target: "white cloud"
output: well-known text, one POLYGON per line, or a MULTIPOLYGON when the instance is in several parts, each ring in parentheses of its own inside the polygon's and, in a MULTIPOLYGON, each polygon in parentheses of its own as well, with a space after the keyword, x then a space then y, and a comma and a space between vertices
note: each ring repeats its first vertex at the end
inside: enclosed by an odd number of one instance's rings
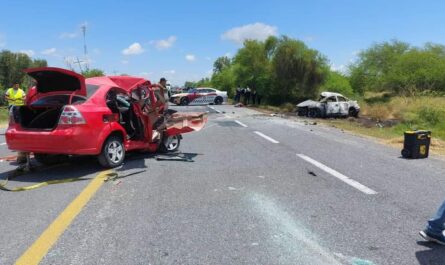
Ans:
POLYGON ((172 75, 176 74, 176 71, 174 70, 166 70, 168 71, 164 71, 163 74, 172 75))
POLYGON ((226 57, 231 58, 232 56, 233 55, 229 52, 228 52, 223 55, 226 57))
POLYGON ((127 55, 136 55, 140 54, 144 52, 144 50, 141 45, 137 42, 136 42, 132 44, 127 48, 123 50, 122 49, 122 54, 127 55))
POLYGON ((211 61, 211 57, 206 57, 204 58, 208 61, 211 61))
POLYGON ((59 36, 59 38, 64 39, 73 39, 78 37, 79 35, 79 33, 77 32, 63 32, 65 33, 61 33, 59 36))
POLYGON ((35 53, 33 50, 21 50, 18 52, 23 53, 29 56, 29 57, 33 57, 35 53))
POLYGON ((125 65, 129 63, 129 61, 127 60, 122 60, 121 63, 125 65))
POLYGON ((93 51, 93 53, 97 55, 101 54, 101 50, 97 48, 94 48, 93 51))
POLYGON ((270 36, 276 36, 278 33, 278 28, 273 26, 256 22, 258 23, 244 25, 239 27, 232 28, 221 35, 222 40, 229 40, 239 44, 241 44, 247 39, 259 40, 262 41, 266 39, 270 36))
POLYGON ((196 56, 192 54, 187 54, 185 57, 186 60, 190 62, 192 62, 196 60, 196 56))
POLYGON ((176 42, 177 38, 176 36, 170 36, 166 39, 156 40, 150 42, 150 44, 152 44, 157 48, 155 49, 162 50, 171 48, 174 44, 176 42))
POLYGON ((42 51, 41 50, 41 54, 46 55, 55 55, 55 54, 57 50, 56 48, 48 48, 50 49, 46 49, 42 51))

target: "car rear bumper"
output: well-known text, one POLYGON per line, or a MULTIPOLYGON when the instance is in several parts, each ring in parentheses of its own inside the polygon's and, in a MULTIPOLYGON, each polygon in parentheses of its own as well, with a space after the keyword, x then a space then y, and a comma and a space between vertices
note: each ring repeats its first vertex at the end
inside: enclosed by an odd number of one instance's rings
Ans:
POLYGON ((38 131, 26 130, 15 128, 8 128, 5 134, 6 141, 9 149, 17 151, 41 153, 54 154, 85 155, 95 155, 100 153, 100 149, 97 144, 97 139, 95 135, 91 135, 90 131, 80 127, 75 127, 59 128, 52 131, 38 131))

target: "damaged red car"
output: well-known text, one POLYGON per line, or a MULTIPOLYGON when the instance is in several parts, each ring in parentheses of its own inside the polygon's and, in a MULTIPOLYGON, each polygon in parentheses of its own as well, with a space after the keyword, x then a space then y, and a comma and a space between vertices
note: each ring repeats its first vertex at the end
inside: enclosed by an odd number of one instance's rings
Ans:
POLYGON ((36 160, 44 164, 52 164, 64 157, 71 155, 96 155, 100 164, 105 167, 117 167, 123 163, 126 151, 139 150, 151 152, 161 151, 168 152, 176 151, 182 138, 181 134, 201 130, 207 121, 206 113, 179 113, 172 110, 166 110, 166 105, 160 91, 153 86, 148 80, 138 77, 122 76, 111 76, 97 77, 85 79, 82 75, 65 69, 50 67, 45 67, 25 70, 27 74, 35 80, 36 84, 28 92, 25 106, 16 107, 11 110, 9 126, 6 132, 6 141, 10 150, 25 152, 33 152, 36 160))

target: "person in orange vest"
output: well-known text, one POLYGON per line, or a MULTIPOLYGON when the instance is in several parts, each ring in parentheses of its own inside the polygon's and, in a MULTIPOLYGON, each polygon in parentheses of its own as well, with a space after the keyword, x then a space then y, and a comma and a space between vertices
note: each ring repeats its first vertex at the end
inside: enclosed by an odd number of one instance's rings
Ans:
POLYGON ((15 83, 12 87, 7 90, 5 94, 5 97, 8 102, 8 108, 10 109, 14 106, 23 106, 25 103, 25 98, 26 96, 24 91, 20 88, 18 83, 15 83))

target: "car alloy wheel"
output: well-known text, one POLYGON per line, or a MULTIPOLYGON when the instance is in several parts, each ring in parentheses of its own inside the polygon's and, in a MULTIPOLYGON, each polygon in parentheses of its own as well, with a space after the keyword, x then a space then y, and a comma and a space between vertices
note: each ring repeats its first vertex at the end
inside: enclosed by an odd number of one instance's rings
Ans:
POLYGON ((116 167, 121 165, 123 162, 125 158, 125 147, 124 147, 122 138, 116 135, 111 135, 105 142, 101 153, 98 157, 98 161, 103 167, 110 168, 116 167))
POLYGON ((168 136, 164 135, 162 142, 159 147, 159 151, 165 153, 169 152, 173 152, 177 151, 180 145, 181 137, 182 136, 178 135, 168 136))
POLYGON ((110 161, 115 164, 119 163, 119 161, 121 161, 124 155, 123 148, 122 144, 118 141, 111 141, 107 146, 107 154, 110 161))

